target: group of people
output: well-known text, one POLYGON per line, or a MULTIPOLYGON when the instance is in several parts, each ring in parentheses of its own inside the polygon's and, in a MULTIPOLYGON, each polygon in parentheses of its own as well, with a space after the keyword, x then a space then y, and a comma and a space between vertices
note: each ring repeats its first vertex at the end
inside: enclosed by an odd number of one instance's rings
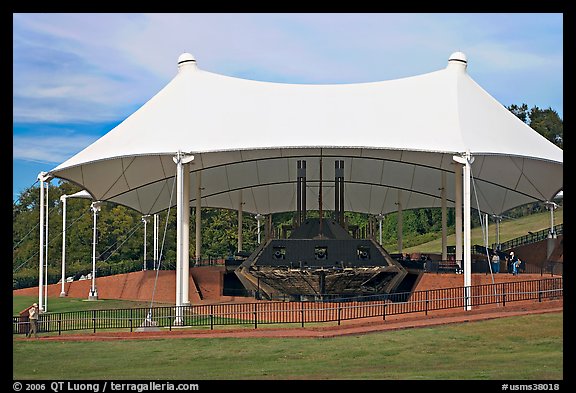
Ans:
MULTIPOLYGON (((506 256, 506 261, 508 262, 507 267, 508 265, 508 273, 515 275, 518 275, 519 273, 522 261, 515 255, 514 251, 511 251, 509 255, 510 256, 506 256)), ((498 251, 494 251, 491 260, 492 273, 500 273, 500 257, 498 251)))

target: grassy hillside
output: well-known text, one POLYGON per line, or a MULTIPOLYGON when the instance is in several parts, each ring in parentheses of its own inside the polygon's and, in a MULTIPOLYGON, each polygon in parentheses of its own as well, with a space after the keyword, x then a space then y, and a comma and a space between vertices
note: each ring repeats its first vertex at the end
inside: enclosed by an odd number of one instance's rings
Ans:
MULTIPOLYGON (((550 228, 550 212, 544 212, 526 216, 516 219, 505 219, 499 224, 500 239, 500 243, 522 236, 527 235, 529 231, 536 232, 550 228)), ((440 237, 435 240, 415 246, 402 248, 404 253, 418 252, 429 253, 441 253, 441 239, 440 237)), ((472 244, 477 244, 484 245, 483 234, 483 230, 480 226, 472 229, 471 233, 472 239, 472 244)), ((488 230, 488 244, 490 245, 496 242, 496 224, 490 220, 488 230)), ((558 225, 563 223, 563 208, 561 207, 554 211, 554 225, 558 225)), ((447 245, 455 245, 455 235, 453 234, 448 236, 447 241, 447 245)), ((387 251, 394 253, 398 250, 387 249, 387 251)))

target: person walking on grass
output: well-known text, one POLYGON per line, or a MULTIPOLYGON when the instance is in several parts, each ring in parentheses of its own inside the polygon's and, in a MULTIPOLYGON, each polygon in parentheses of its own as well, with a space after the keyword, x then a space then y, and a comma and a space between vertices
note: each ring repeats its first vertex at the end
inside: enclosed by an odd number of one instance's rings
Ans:
POLYGON ((27 338, 31 337, 32 334, 34 334, 35 338, 39 338, 37 333, 38 329, 38 317, 39 311, 37 303, 34 303, 28 312, 29 314, 29 329, 26 335, 27 338))

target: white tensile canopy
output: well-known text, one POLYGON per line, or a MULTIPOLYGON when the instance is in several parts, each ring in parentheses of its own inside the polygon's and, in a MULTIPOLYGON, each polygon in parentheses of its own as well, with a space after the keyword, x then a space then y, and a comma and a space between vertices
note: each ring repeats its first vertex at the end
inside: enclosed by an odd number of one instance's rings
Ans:
MULTIPOLYGON (((563 187, 563 151, 520 120, 479 86, 467 73, 467 58, 462 52, 454 52, 445 69, 417 76, 381 82, 333 85, 310 85, 271 83, 224 76, 199 69, 193 56, 185 52, 178 58, 178 73, 161 91, 115 128, 82 151, 39 178, 56 177, 74 182, 89 192, 95 201, 107 201, 124 205, 147 216, 177 206, 177 249, 176 306, 188 303, 188 246, 189 206, 227 208, 261 215, 297 210, 298 161, 306 161, 306 199, 302 203, 310 210, 335 210, 336 200, 330 191, 335 188, 335 161, 344 161, 344 210, 377 215, 404 209, 455 206, 457 223, 459 212, 464 212, 464 287, 470 287, 470 209, 475 208, 484 213, 499 215, 507 210, 533 201, 551 201, 563 187), (320 184, 323 180, 323 197, 319 198, 320 184)), ((199 218, 196 214, 196 251, 199 252, 199 218)), ((461 252, 458 230, 456 238, 457 260, 461 252)))
POLYGON ((471 205, 484 213, 499 214, 511 208, 538 200, 551 200, 563 185, 563 152, 520 120, 479 86, 466 72, 467 63, 464 54, 457 52, 452 55, 445 69, 418 76, 382 82, 335 85, 305 85, 262 82, 219 75, 201 70, 190 54, 180 55, 178 74, 166 87, 114 129, 79 153, 50 171, 50 175, 78 183, 96 199, 125 205, 144 214, 156 213, 176 204, 176 198, 171 193, 176 170, 173 158, 179 151, 195 155, 189 167, 190 203, 195 206, 197 173, 201 171, 201 202, 203 207, 238 209, 238 191, 243 190, 242 203, 244 212, 264 214, 296 210, 297 160, 307 160, 307 207, 318 209, 319 158, 323 158, 324 210, 334 210, 334 199, 328 195, 334 175, 334 160, 344 160, 345 210, 373 214, 394 212, 400 202, 404 209, 440 206, 441 173, 446 173, 446 198, 449 206, 454 206, 454 155, 461 155, 469 151, 474 160, 471 167, 475 196, 471 205))

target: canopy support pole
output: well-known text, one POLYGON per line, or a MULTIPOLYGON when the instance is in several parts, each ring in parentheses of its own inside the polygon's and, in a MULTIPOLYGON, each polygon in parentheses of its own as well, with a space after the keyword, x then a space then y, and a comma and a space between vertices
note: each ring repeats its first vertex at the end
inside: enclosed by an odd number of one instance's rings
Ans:
POLYGON ((485 235, 486 239, 485 243, 485 247, 488 248, 489 244, 489 224, 488 215, 489 214, 485 213, 485 224, 486 222, 485 235))
POLYGON ((496 250, 500 251, 500 221, 502 220, 502 216, 496 215, 494 215, 493 218, 495 222, 496 226, 496 242, 493 247, 496 250))
POLYGON ((43 172, 37 177, 40 181, 40 205, 39 209, 40 221, 39 225, 40 229, 39 250, 39 282, 38 286, 39 290, 38 295, 38 299, 39 311, 42 312, 44 311, 43 304, 43 277, 44 255, 43 248, 44 250, 44 180, 43 176, 44 172, 43 172))
POLYGON ((183 190, 182 228, 183 234, 182 239, 183 243, 182 248, 183 255, 182 274, 182 302, 185 306, 190 304, 189 295, 189 281, 190 273, 189 269, 190 263, 189 235, 190 215, 190 166, 188 162, 183 165, 183 172, 182 176, 183 190))
POLYGON ((445 261, 448 259, 447 254, 447 211, 446 188, 446 174, 443 170, 441 177, 441 210, 442 232, 442 260, 445 261))
POLYGON ((239 190, 238 193, 238 239, 237 248, 238 252, 242 251, 243 247, 243 238, 242 234, 243 218, 243 199, 242 190, 239 190))
POLYGON ((181 152, 179 151, 176 157, 177 161, 176 183, 177 191, 177 236, 176 259, 176 315, 174 323, 177 327, 183 325, 183 320, 182 316, 183 312, 182 307, 182 275, 183 253, 183 240, 184 232, 182 227, 183 217, 183 177, 183 167, 181 157, 181 152))
POLYGON ((377 216, 377 219, 379 223, 379 244, 382 245, 382 222, 384 218, 384 215, 381 213, 380 212, 377 216))
MULTIPOLYGON (((463 230, 464 234, 464 261, 463 265, 464 275, 464 307, 467 311, 472 309, 471 300, 471 235, 471 205, 470 201, 471 197, 470 189, 471 177, 471 156, 470 151, 466 151, 466 153, 461 156, 453 156, 454 161, 462 165, 464 170, 463 187, 463 199, 464 205, 463 209, 464 221, 464 226, 463 230)), ((458 164, 456 168, 461 167, 458 164)))
POLYGON ((257 236, 258 246, 261 242, 261 223, 265 218, 264 216, 259 213, 255 216, 255 218, 257 221, 257 236))
POLYGON ((153 228, 154 236, 154 269, 156 269, 156 265, 158 262, 158 214, 154 214, 154 230, 153 228))
POLYGON ((197 263, 200 262, 201 256, 201 172, 197 170, 196 175, 196 190, 195 213, 195 259, 197 263))
POLYGON ((91 208, 93 212, 93 233, 92 256, 92 270, 91 287, 89 293, 88 300, 98 300, 98 295, 96 286, 95 282, 96 278, 96 255, 97 233, 97 214, 101 209, 102 201, 96 201, 91 203, 91 208))
POLYGON ((62 203, 62 216, 63 214, 62 223, 62 254, 61 277, 61 290, 60 297, 66 297, 65 284, 66 277, 65 272, 66 248, 66 225, 67 203, 67 199, 73 197, 79 197, 83 198, 90 197, 88 193, 84 190, 71 195, 61 195, 60 200, 62 203))
POLYGON ((61 260, 62 258, 61 269, 61 290, 60 297, 66 297, 65 286, 65 268, 66 246, 66 207, 67 195, 61 195, 60 199, 62 203, 62 213, 63 217, 62 222, 62 255, 61 260))
POLYGON ((268 216, 267 224, 265 225, 266 235, 266 240, 272 239, 273 237, 273 219, 272 214, 271 212, 268 216))
POLYGON ((466 161, 464 168, 464 185, 463 189, 464 209, 464 285, 466 294, 465 297, 465 306, 466 310, 472 310, 470 293, 471 281, 471 240, 470 236, 471 232, 471 205, 470 201, 471 197, 470 189, 471 177, 470 153, 468 150, 465 157, 466 161))
POLYGON ((39 248, 39 284, 38 286, 39 290, 39 294, 38 303, 40 312, 45 312, 44 301, 44 261, 45 227, 44 221, 45 215, 45 204, 44 183, 49 181, 52 178, 45 172, 40 172, 37 178, 40 182, 40 204, 39 213, 40 217, 39 248))
POLYGON ((46 191, 45 214, 45 249, 44 272, 45 276, 44 280, 45 284, 44 289, 44 312, 47 312, 48 284, 48 261, 49 257, 48 253, 49 235, 49 194, 48 196, 49 190, 49 180, 46 184, 46 191))
POLYGON ((184 224, 185 218, 190 216, 185 214, 185 210, 189 208, 189 200, 185 205, 184 200, 185 193, 184 190, 185 182, 184 178, 190 175, 188 173, 184 173, 185 165, 194 159, 194 155, 189 155, 178 151, 173 160, 176 164, 177 208, 177 223, 176 268, 176 312, 174 324, 177 326, 182 326, 184 322, 183 317, 184 293, 183 283, 184 279, 184 267, 189 251, 185 250, 189 243, 189 231, 185 230, 189 227, 184 224))
POLYGON ((397 200, 397 210, 398 214, 397 225, 397 236, 398 240, 397 241, 398 253, 402 254, 403 250, 403 219, 402 202, 401 197, 402 199, 402 191, 398 189, 397 200))
POLYGON ((455 260, 458 265, 462 268, 462 166, 455 163, 455 260))
POLYGON ((142 221, 144 225, 144 233, 143 256, 143 271, 147 270, 146 262, 147 250, 147 224, 149 220, 149 215, 145 215, 143 216, 142 217, 142 221))
POLYGON ((554 210, 559 206, 555 203, 549 201, 545 203, 550 210, 550 229, 547 238, 547 259, 549 259, 553 252, 556 244, 557 234, 554 228, 554 210))

